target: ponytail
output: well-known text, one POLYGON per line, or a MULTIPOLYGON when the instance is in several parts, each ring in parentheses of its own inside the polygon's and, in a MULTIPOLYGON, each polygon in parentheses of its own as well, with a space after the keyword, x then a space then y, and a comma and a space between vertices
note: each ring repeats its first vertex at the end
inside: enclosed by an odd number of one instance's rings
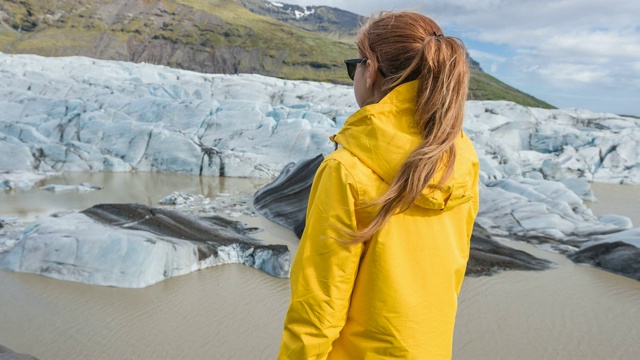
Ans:
POLYGON ((358 243, 369 239, 385 225, 392 215, 408 210, 426 187, 433 191, 441 188, 452 175, 456 157, 455 140, 461 135, 465 102, 467 97, 469 72, 465 46, 458 38, 442 35, 442 31, 434 21, 421 14, 409 12, 385 13, 370 19, 360 32, 356 43, 361 54, 373 62, 372 66, 378 67, 385 76, 382 84, 385 94, 404 82, 419 80, 417 97, 415 125, 422 139, 419 145, 411 152, 387 190, 378 200, 364 206, 380 206, 377 214, 365 228, 355 233, 349 233, 351 243, 358 243))

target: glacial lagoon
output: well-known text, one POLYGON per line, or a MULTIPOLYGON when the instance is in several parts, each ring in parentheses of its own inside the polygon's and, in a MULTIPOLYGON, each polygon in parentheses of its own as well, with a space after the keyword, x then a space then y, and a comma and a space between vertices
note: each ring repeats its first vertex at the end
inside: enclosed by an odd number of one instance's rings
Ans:
MULTIPOLYGON (((88 285, 51 279, 35 275, 0 271, 0 337, 4 345, 16 351, 30 353, 42 359, 184 358, 273 359, 277 354, 282 324, 289 296, 288 280, 273 277, 243 265, 229 264, 214 267, 169 279, 142 289, 126 289, 88 285)), ((489 277, 466 278, 462 291, 454 344, 454 359, 509 359, 570 358, 593 359, 608 358, 631 359, 640 357, 637 300, 640 296, 640 282, 587 266, 575 264, 562 255, 550 253, 521 242, 504 242, 508 245, 556 262, 556 268, 540 272, 508 271, 489 277)), ((208 197, 245 199, 268 181, 263 179, 219 178, 157 173, 66 173, 48 179, 29 190, 0 193, 0 218, 32 219, 59 211, 79 210, 104 202, 125 203, 134 202, 157 207, 159 201, 175 191, 208 197), (52 192, 37 189, 47 184, 74 185, 85 182, 100 186, 103 190, 52 192)), ((594 184, 593 189, 599 201, 591 205, 597 216, 611 211, 629 217, 638 225, 640 186, 594 184)), ((291 232, 260 217, 227 213, 237 219, 265 230, 255 235, 269 243, 286 244, 294 253, 297 240, 291 232)))

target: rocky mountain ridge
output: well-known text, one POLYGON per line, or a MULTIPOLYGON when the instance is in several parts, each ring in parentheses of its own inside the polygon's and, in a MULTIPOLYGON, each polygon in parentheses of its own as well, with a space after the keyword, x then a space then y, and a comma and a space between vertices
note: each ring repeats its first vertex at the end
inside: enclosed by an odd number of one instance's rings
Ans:
POLYGON ((240 0, 239 3, 252 12, 261 15, 273 18, 277 20, 298 28, 309 31, 323 34, 331 38, 345 42, 352 43, 356 36, 359 27, 365 19, 359 15, 333 7, 325 6, 302 6, 267 0, 240 0))

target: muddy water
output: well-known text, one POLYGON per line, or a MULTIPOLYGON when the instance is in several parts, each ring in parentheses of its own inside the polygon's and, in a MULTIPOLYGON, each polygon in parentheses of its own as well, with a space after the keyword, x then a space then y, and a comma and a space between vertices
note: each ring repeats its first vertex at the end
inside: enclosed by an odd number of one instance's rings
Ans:
POLYGON ((558 266, 554 269, 541 272, 510 271, 492 277, 466 278, 460 298, 456 330, 454 338, 454 359, 640 359, 640 329, 637 325, 640 320, 640 282, 589 267, 574 264, 562 255, 550 254, 526 244, 515 243, 506 244, 556 262, 558 266))
POLYGON ((640 185, 627 185, 599 184, 595 183, 591 185, 595 195, 598 200, 587 204, 596 215, 611 214, 620 214, 629 217, 632 221, 635 227, 640 227, 640 185))
POLYGON ((236 194, 241 193, 252 193, 269 181, 262 179, 243 179, 208 177, 201 177, 179 174, 155 173, 141 172, 139 173, 66 173, 43 180, 30 190, 17 190, 13 192, 0 192, 0 215, 13 215, 25 217, 45 216, 55 211, 80 209, 84 209, 96 204, 113 202, 118 203, 128 203, 133 202, 149 205, 158 205, 158 201, 175 191, 180 191, 196 195, 202 195, 213 198, 220 193, 236 194), (77 185, 84 182, 102 187, 102 190, 82 192, 76 191, 60 192, 56 193, 37 189, 41 186, 49 184, 64 185, 77 185))
MULTIPOLYGON (((31 275, 0 271, 0 343, 18 352, 26 352, 44 359, 273 359, 276 355, 289 294, 288 282, 241 265, 224 265, 177 277, 143 289, 121 289, 72 283, 31 275)), ((467 278, 462 290, 454 344, 454 359, 640 359, 640 346, 636 343, 640 336, 640 282, 572 263, 563 257, 517 243, 512 245, 559 263, 556 269, 540 272, 509 272, 491 277, 467 278)), ((52 194, 37 190, 0 195, 0 215, 36 217, 58 210, 85 208, 99 202, 137 202, 152 205, 175 190, 213 197, 218 193, 252 192, 264 183, 260 180, 226 179, 209 178, 202 181, 190 176, 154 174, 76 174, 46 181, 58 184, 76 184, 86 181, 105 187, 100 192, 52 194)), ((288 244, 294 252, 296 241, 290 232, 259 217, 242 219, 267 230, 257 236, 269 241, 288 244)), ((629 216, 638 212, 638 202, 632 202, 629 208, 623 208, 618 201, 611 212, 629 216)), ((602 205, 612 198, 607 189, 594 189, 602 205)), ((626 186, 622 191, 623 198, 630 195, 626 186)))

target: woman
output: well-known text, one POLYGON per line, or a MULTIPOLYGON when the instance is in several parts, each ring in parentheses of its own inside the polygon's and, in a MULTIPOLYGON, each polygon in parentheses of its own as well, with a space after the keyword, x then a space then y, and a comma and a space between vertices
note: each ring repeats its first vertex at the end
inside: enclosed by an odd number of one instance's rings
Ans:
POLYGON ((457 39, 445 36, 434 21, 416 12, 384 13, 373 18, 361 29, 356 42, 360 58, 346 60, 349 76, 354 80, 354 93, 360 109, 349 118, 333 140, 342 147, 328 156, 317 171, 310 195, 305 229, 291 271, 291 302, 286 318, 279 359, 450 359, 457 301, 469 253, 469 242, 478 208, 478 160, 472 144, 462 130, 463 116, 468 84, 468 65, 464 45, 457 39))

